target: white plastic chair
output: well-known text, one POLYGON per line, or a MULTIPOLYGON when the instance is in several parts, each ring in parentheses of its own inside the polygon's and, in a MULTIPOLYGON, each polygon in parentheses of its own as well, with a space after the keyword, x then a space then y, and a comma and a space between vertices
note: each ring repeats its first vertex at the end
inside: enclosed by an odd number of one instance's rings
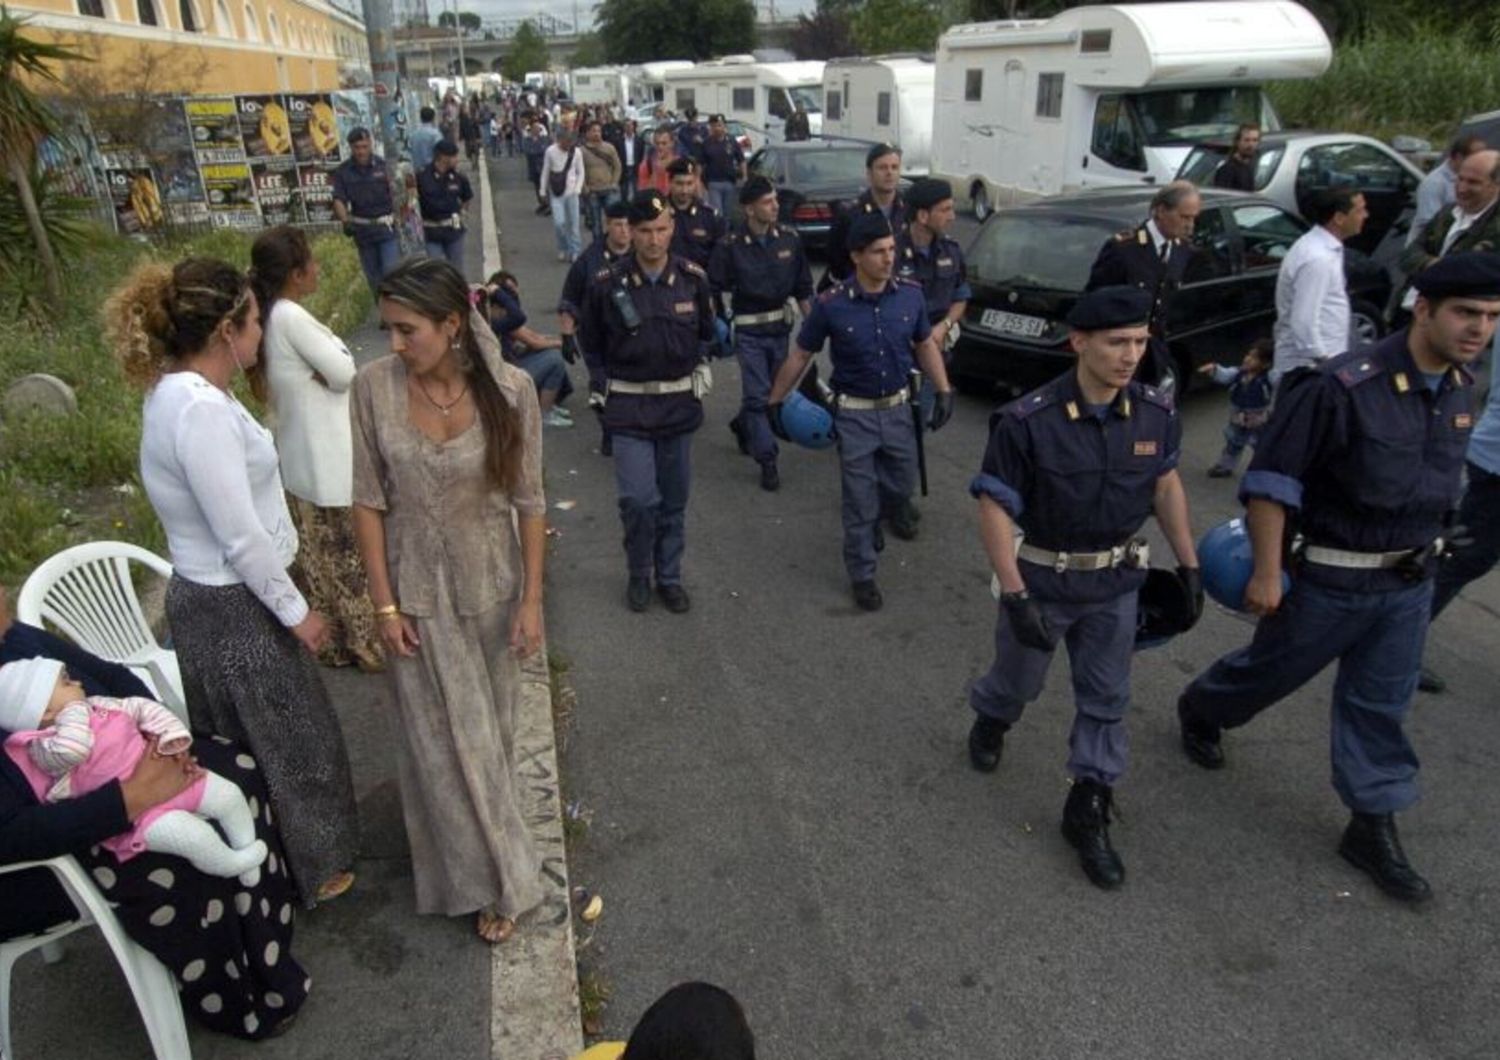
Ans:
POLYGON ((0 866, 0 874, 41 867, 53 872, 77 910, 80 918, 40 935, 0 942, 0 1055, 15 1060, 10 1034, 11 972, 17 959, 36 948, 46 946, 67 935, 91 926, 97 926, 108 943, 130 986, 157 1060, 192 1060, 177 987, 171 974, 153 955, 133 942, 125 933, 107 902, 74 856, 66 855, 42 861, 28 862, 0 866))
POLYGON ((76 545, 52 556, 33 571, 21 590, 16 604, 18 621, 39 627, 49 622, 80 647, 106 660, 119 663, 139 672, 159 700, 186 722, 187 710, 176 654, 158 644, 143 613, 130 577, 130 561, 141 563, 164 578, 172 574, 171 564, 156 554, 127 542, 105 541, 76 545))

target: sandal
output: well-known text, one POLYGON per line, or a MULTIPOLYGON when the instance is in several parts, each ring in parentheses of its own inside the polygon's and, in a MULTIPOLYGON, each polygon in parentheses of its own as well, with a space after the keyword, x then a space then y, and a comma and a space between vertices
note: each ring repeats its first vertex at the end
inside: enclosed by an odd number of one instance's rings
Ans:
POLYGON ((510 939, 514 933, 516 926, 514 921, 489 909, 483 909, 478 912, 476 922, 476 932, 482 940, 492 945, 502 944, 510 939))
POLYGON ((334 876, 320 886, 316 893, 315 901, 320 904, 340 897, 351 889, 355 881, 355 874, 351 871, 345 871, 334 876))

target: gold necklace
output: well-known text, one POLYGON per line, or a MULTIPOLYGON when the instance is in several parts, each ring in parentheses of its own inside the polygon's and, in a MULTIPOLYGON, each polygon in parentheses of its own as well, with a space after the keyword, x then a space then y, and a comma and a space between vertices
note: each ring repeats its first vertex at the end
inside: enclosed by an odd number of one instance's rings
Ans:
POLYGON ((439 402, 431 396, 420 376, 413 376, 422 394, 427 401, 440 411, 443 416, 449 417, 453 408, 461 401, 468 392, 469 388, 467 380, 458 395, 446 405, 439 402))

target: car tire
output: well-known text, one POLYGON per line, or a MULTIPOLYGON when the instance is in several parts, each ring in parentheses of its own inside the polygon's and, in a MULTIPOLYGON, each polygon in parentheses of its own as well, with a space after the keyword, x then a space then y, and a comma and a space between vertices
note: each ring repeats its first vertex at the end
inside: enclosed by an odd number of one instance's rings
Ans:
POLYGON ((1356 349, 1372 344, 1385 336, 1387 329, 1385 321, 1379 310, 1370 303, 1360 300, 1354 300, 1351 306, 1351 338, 1356 349))
POLYGON ((971 186, 970 193, 971 208, 975 218, 981 223, 988 218, 993 211, 986 188, 982 183, 977 181, 971 186))

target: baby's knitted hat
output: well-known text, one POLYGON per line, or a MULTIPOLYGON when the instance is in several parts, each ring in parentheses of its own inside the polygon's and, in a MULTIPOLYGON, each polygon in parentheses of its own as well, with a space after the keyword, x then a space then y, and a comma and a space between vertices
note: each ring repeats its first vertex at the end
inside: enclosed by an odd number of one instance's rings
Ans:
POLYGON ((37 657, 13 662, 0 666, 0 729, 13 733, 38 729, 63 667, 61 661, 37 657))

